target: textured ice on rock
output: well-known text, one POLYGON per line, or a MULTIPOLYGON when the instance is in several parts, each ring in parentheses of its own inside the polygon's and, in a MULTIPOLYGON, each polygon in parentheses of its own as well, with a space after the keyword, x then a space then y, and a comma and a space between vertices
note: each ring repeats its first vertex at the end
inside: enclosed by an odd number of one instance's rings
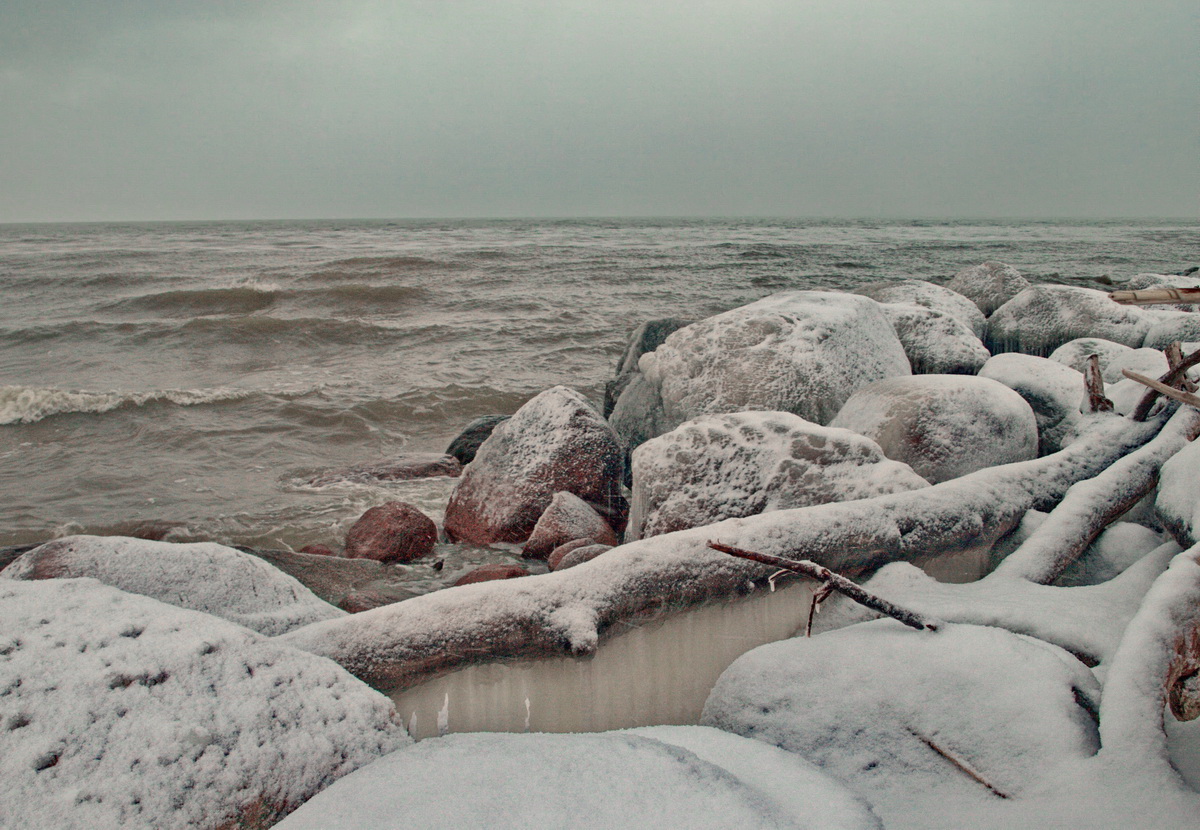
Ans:
POLYGON ((259 558, 216 543, 169 543, 122 537, 105 537, 80 535, 52 541, 30 551, 0 572, 0 579, 20 580, 89 577, 119 589, 226 619, 272 637, 310 623, 346 616, 346 612, 318 598, 305 585, 259 558))
POLYGON ((753 410, 788 411, 818 423, 827 423, 854 390, 877 379, 911 374, 908 358, 877 302, 863 296, 817 291, 794 291, 777 294, 674 331, 656 351, 641 357, 642 382, 629 385, 614 409, 613 423, 630 447, 700 415, 753 410))
POLYGON ((391 702, 329 661, 281 645, 232 623, 103 585, 89 578, 32 582, 0 581, 0 781, 0 823, 9 828, 79 828, 83 830, 266 827, 339 777, 410 741, 394 718, 391 702))
POLYGON ((1161 350, 1174 341, 1189 343, 1200 341, 1200 312, 1161 311, 1150 308, 1146 312, 1151 324, 1142 343, 1143 346, 1161 350))
POLYGON ((1080 405, 1085 395, 1084 377, 1079 371, 1053 360, 1016 353, 1005 353, 991 357, 980 371, 978 376, 999 382, 1019 394, 1031 408, 1037 421, 1039 448, 1039 456, 1056 452, 1076 437, 1085 421, 1080 405))
POLYGON ((880 308, 887 317, 904 349, 915 374, 976 374, 991 354, 976 335, 959 320, 940 312, 916 305, 894 304, 881 304, 880 308))
MULTIPOLYGON (((369 830, 399 826, 451 830, 466 828, 623 828, 771 828, 878 828, 878 824, 839 783, 809 767, 794 779, 795 792, 781 798, 692 751, 671 743, 627 733, 574 734, 480 734, 453 734, 395 752, 337 782, 277 825, 278 830, 369 830), (831 800, 858 808, 842 822, 831 822, 827 805, 831 800), (816 821, 795 810, 811 800, 816 821)), ((763 772, 779 775, 795 771, 798 764, 748 748, 739 766, 753 774, 763 772)))
POLYGON ((556 492, 570 492, 587 502, 619 533, 624 527, 627 505, 620 491, 624 466, 624 452, 614 431, 579 393, 559 385, 535 396, 509 419, 497 425, 459 479, 446 507, 444 529, 452 539, 480 544, 526 541, 556 492))
POLYGON ((988 319, 985 343, 993 353, 1015 351, 1043 356, 1048 355, 1069 341, 1083 337, 1098 337, 1135 348, 1141 346, 1151 324, 1150 318, 1137 307, 1125 306, 1113 302, 1105 292, 1076 286, 1054 285, 1038 285, 1026 289, 995 311, 988 319))
MULTIPOLYGON (((1194 273, 1190 275, 1146 273, 1141 273, 1130 278, 1122 288, 1137 290, 1172 287, 1177 288, 1200 288, 1200 275, 1194 273)), ((1195 311, 1200 310, 1200 304, 1185 304, 1161 305, 1150 306, 1153 308, 1172 308, 1182 311, 1195 311)))
POLYGON ((951 317, 962 323, 978 338, 984 334, 986 318, 974 302, 956 291, 923 280, 904 280, 873 283, 854 292, 869 297, 883 304, 917 305, 951 317))
POLYGON ((1160 478, 1156 503, 1156 511, 1165 528, 1186 548, 1200 541, 1200 440, 1192 442, 1163 465, 1160 478))
POLYGON ((1023 290, 1029 287, 1030 283, 1013 266, 994 261, 986 262, 960 270, 951 280, 945 288, 970 299, 984 315, 991 315, 994 311, 1023 290))
POLYGON ((876 443, 848 430, 823 427, 786 412, 749 412, 700 417, 638 447, 632 455, 633 485, 627 541, 709 524, 723 519, 830 502, 842 502, 929 486, 908 465, 886 458, 876 443))
POLYGON ((852 430, 877 442, 887 457, 908 464, 918 474, 934 484, 992 466, 1037 458, 1038 438, 1035 415, 1023 398, 1011 389, 992 379, 959 375, 916 375, 881 381, 860 389, 849 399, 830 425, 852 430))
POLYGON ((1082 337, 1070 341, 1058 347, 1049 355, 1049 359, 1063 364, 1081 373, 1085 370, 1090 355, 1094 354, 1098 357, 1102 372, 1115 358, 1134 349, 1132 347, 1097 337, 1082 337))

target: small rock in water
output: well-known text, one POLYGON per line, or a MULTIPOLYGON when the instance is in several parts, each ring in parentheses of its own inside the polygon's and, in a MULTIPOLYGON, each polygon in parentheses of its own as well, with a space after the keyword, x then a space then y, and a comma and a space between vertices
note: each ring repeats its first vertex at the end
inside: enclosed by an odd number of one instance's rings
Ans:
POLYGON ((471 421, 447 448, 446 453, 454 457, 464 466, 472 462, 479 448, 491 434, 497 425, 509 419, 510 415, 487 415, 471 421))
POLYGON ((331 556, 338 556, 329 546, 321 544, 311 544, 303 547, 298 551, 302 553, 314 555, 331 556))
POLYGON ((578 547, 568 552, 560 558, 552 570, 564 570, 591 560, 613 549, 613 546, 601 544, 592 544, 578 547))
POLYGON ((345 595, 339 603, 339 607, 351 614, 359 613, 399 601, 397 598, 388 596, 382 593, 369 591, 356 591, 345 595))
POLYGON ((523 557, 545 559, 554 549, 566 542, 589 537, 593 542, 614 545, 619 541, 614 531, 594 509, 580 498, 568 492, 559 492, 554 494, 552 501, 538 521, 523 551, 523 557))
POLYGON ((415 507, 404 502, 394 501, 369 509, 352 525, 345 538, 345 556, 349 558, 367 558, 382 562, 406 562, 431 553, 437 540, 437 528, 434 522, 415 507))
POLYGON ((454 587, 481 582, 516 578, 531 575, 528 571, 516 565, 506 564, 491 564, 478 567, 461 577, 454 583, 454 587))
POLYGON ((547 558, 547 563, 551 571, 558 569, 558 565, 566 555, 579 548, 596 544, 595 539, 585 538, 579 538, 561 544, 552 551, 547 558))

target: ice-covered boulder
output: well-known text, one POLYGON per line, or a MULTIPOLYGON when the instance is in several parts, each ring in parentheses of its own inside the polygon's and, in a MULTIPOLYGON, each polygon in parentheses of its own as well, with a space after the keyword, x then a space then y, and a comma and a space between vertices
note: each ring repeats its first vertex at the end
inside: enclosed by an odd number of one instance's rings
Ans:
POLYGON ((909 377, 887 379, 858 390, 847 402, 830 425, 852 430, 877 442, 887 457, 905 463, 933 484, 985 468, 1038 457, 1037 423, 1032 409, 1020 395, 999 382, 986 378, 957 375, 917 375, 909 377))
POLYGON ((1146 312, 1150 321, 1150 326, 1143 340, 1142 346, 1158 349, 1166 348, 1171 342, 1194 343, 1200 340, 1200 313, 1179 311, 1159 311, 1151 310, 1146 312))
POLYGON ((1082 337, 1098 337, 1136 348, 1141 346, 1150 326, 1150 319, 1140 308, 1116 304, 1105 292, 1076 286, 1056 285, 1038 285, 1026 289, 999 308, 988 319, 985 343, 993 353, 1015 351, 1044 356, 1048 355, 1067 342, 1082 337))
POLYGON ((525 541, 556 492, 570 492, 587 502, 618 532, 624 529, 627 506, 621 491, 625 452, 611 427, 580 394, 561 385, 542 392, 519 409, 510 419, 498 425, 460 477, 446 508, 444 528, 449 538, 479 544, 525 541))
MULTIPOLYGON (((1139 290, 1159 288, 1200 288, 1200 275, 1194 272, 1190 274, 1167 274, 1145 273, 1138 274, 1130 278, 1121 288, 1139 290)), ((1171 306, 1153 306, 1157 308, 1173 308, 1183 311, 1193 311, 1200 310, 1200 304, 1190 304, 1184 303, 1171 306)))
POLYGON ((510 415, 487 415, 473 420, 466 425, 461 433, 453 440, 446 450, 446 454, 453 456, 463 465, 469 464, 473 461, 478 449, 491 434, 495 427, 508 419, 510 415))
POLYGON ((638 447, 632 455, 633 483, 627 541, 768 511, 865 498, 929 486, 908 465, 887 459, 876 443, 848 430, 819 426, 787 412, 748 412, 697 418, 638 447))
POLYGON ((1050 353, 1049 359, 1064 364, 1081 373, 1085 370, 1090 355, 1097 355, 1102 371, 1116 358, 1125 353, 1131 351, 1133 347, 1096 337, 1083 337, 1074 339, 1063 344, 1050 353))
POLYGON ((893 304, 880 304, 881 309, 890 322, 908 357, 913 373, 920 374, 976 374, 991 354, 977 336, 959 320, 934 310, 915 305, 893 304))
POLYGON ((956 291, 923 280, 903 280, 874 283, 854 291, 884 304, 916 305, 944 314, 961 322, 978 337, 982 337, 985 327, 986 317, 974 302, 956 291))
POLYGON ((1163 525, 1184 548, 1200 542, 1200 438, 1190 444, 1165 463, 1161 470, 1156 501, 1156 511, 1163 525))
POLYGON ((1121 370, 1127 369, 1154 378, 1158 378, 1168 370, 1169 366, 1165 353, 1161 350, 1149 348, 1137 348, 1112 356, 1102 368, 1102 378, 1107 383, 1116 383, 1126 379, 1121 370))
POLYGON ((972 809, 1036 790, 1059 764, 1077 762, 1095 753, 1099 743, 1094 715, 1101 689, 1087 667, 1065 650, 1034 639, 989 626, 947 625, 935 633, 914 631, 892 620, 878 620, 807 638, 795 638, 760 647, 739 658, 719 679, 704 708, 702 723, 767 742, 805 757, 867 799, 887 826, 925 826, 921 812, 954 803, 953 811, 935 826, 974 826, 972 809), (963 772, 964 764, 978 775, 963 772))
POLYGON ((335 784, 277 825, 278 830, 362 830, 398 825, 426 828, 595 828, 759 828, 777 830, 788 828, 879 828, 878 821, 862 803, 829 776, 780 750, 734 736, 664 735, 665 741, 630 733, 569 734, 454 734, 395 752, 335 784), (759 777, 788 782, 760 787, 759 777), (831 802, 845 808, 846 815, 832 815, 831 802), (516 786, 514 772, 535 786, 516 786), (731 769, 720 765, 728 756, 731 769))
POLYGON ((411 741, 395 718, 392 703, 332 662, 286 647, 224 620, 114 589, 87 578, 33 582, 0 581, 0 781, 0 823, 7 827, 95 830, 102 828, 265 828, 343 775, 411 741))
POLYGON ((678 318, 662 318, 643 322, 628 335, 626 347, 618 361, 614 378, 606 384, 603 413, 606 418, 610 416, 617 400, 638 370, 638 365, 642 355, 656 350, 671 333, 689 324, 691 321, 678 318))
POLYGON ((1081 372, 1054 360, 1017 353, 1005 353, 991 357, 979 372, 979 376, 997 381, 1019 394, 1030 406, 1038 424, 1039 456, 1056 452, 1076 437, 1086 418, 1079 409, 1085 395, 1084 377, 1081 372))
POLYGON ((994 261, 989 261, 966 268, 958 272, 946 286, 950 290, 970 299, 984 315, 991 315, 994 311, 1031 285, 1013 266, 994 261))
POLYGON ((386 563, 411 561, 431 553, 437 540, 437 527, 431 519, 414 506, 401 501, 392 501, 368 509, 348 530, 345 541, 345 557, 350 558, 367 558, 386 563))
POLYGON ((0 573, 0 579, 31 580, 89 577, 119 589, 222 618, 272 637, 310 623, 345 616, 345 612, 318 598, 300 582, 256 557, 216 543, 168 543, 122 537, 72 536, 50 542, 30 551, 0 573))
POLYGON ((569 492, 555 493, 550 504, 542 514, 523 550, 523 555, 530 558, 545 559, 558 546, 573 540, 586 538, 598 543, 615 546, 619 541, 615 533, 603 518, 586 502, 569 492))
POLYGON ((877 302, 858 295, 816 291, 783 292, 677 330, 654 352, 641 356, 641 381, 630 384, 615 407, 612 422, 630 447, 700 415, 751 410, 790 411, 816 423, 826 423, 855 389, 882 378, 910 374, 909 360, 877 302))

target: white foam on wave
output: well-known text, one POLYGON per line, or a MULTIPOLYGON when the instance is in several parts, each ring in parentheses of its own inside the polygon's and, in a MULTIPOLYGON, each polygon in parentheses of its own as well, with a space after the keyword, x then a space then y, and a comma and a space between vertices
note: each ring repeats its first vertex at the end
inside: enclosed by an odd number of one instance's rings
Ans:
POLYGON ((53 415, 68 413, 103 413, 127 406, 138 407, 157 402, 167 402, 182 406, 191 406, 242 399, 253 394, 255 390, 226 388, 170 390, 157 390, 142 392, 68 390, 18 386, 1 386, 0 391, 0 425, 35 423, 53 415))

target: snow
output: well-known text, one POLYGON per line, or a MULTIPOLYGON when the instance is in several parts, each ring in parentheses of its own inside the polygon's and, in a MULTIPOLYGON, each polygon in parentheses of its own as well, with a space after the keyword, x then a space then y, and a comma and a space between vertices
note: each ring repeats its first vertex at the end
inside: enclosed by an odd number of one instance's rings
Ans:
POLYGON ((1039 455, 1046 455, 1057 451, 1074 440, 1083 427, 1087 416, 1080 412, 1080 405, 1085 396, 1084 378, 1080 371, 1051 359, 1016 353, 1003 353, 990 358, 979 372, 979 376, 997 381, 1018 393, 1031 407, 1037 422, 1039 446, 1039 455))
POLYGON ((1200 525, 1200 441, 1194 441, 1163 465, 1155 505, 1157 513, 1163 524, 1181 544, 1191 545, 1200 540, 1198 532, 1200 525))
POLYGON ((544 559, 559 545, 578 539, 591 539, 600 544, 615 545, 618 540, 616 534, 596 511, 580 498, 569 492, 556 492, 549 505, 538 520, 523 550, 524 557, 544 559))
POLYGON ((259 558, 219 544, 158 542, 124 537, 80 536, 59 539, 29 551, 2 571, 0 579, 21 580, 69 577, 90 577, 124 591, 144 595, 166 603, 220 617, 271 637, 314 622, 344 617, 347 613, 318 598, 303 584, 259 558))
POLYGON ((1099 584, 1115 577, 1142 558, 1168 541, 1163 534, 1141 525, 1128 522, 1117 522, 1107 527, 1078 560, 1068 567, 1055 579, 1053 584, 1065 587, 1099 584))
POLYGON ((8 828, 217 828, 245 819, 253 826, 286 812, 344 774, 408 742, 388 700, 330 662, 283 646, 232 623, 110 587, 90 579, 56 579, 34 582, 0 581, 0 753, 0 824, 8 828))
POLYGON ((985 343, 993 353, 1015 351, 1044 356, 1073 339, 1084 337, 1099 337, 1132 347, 1140 347, 1151 324, 1149 317, 1138 308, 1114 303, 1105 292, 1075 286, 1053 285, 1038 285, 1023 290, 989 316, 985 343))
POLYGON ((727 415, 712 415, 694 419, 638 447, 632 454, 633 484, 627 541, 711 523, 728 518, 830 502, 839 502, 911 490, 929 485, 906 464, 887 459, 877 444, 848 430, 823 427, 786 412, 747 412, 727 415))
POLYGON ((974 302, 956 291, 925 281, 911 279, 876 283, 860 288, 855 292, 871 298, 883 304, 895 304, 920 306, 953 318, 965 325, 977 338, 983 336, 986 318, 974 302))
MULTIPOLYGON (((395 752, 335 784, 276 826, 280 830, 385 830, 389 828, 552 828, 757 828, 772 829, 816 827, 868 828, 879 827, 861 807, 842 822, 830 824, 824 805, 816 807, 817 823, 793 809, 807 800, 853 802, 840 785, 813 770, 796 781, 798 791, 781 802, 722 767, 678 745, 635 734, 552 735, 535 733, 516 735, 492 734, 452 735, 395 752)), ((745 750, 751 771, 791 772, 795 764, 745 750)))
POLYGON ((912 304, 881 304, 881 309, 891 324, 906 353, 915 374, 975 374, 991 355, 974 332, 960 320, 943 313, 912 304))
POLYGON ((946 286, 950 290, 965 296, 977 305, 983 315, 989 315, 1021 291, 1029 287, 1030 283, 1013 266, 994 261, 990 261, 960 270, 946 286))
POLYGON ((1069 341, 1058 347, 1049 355, 1049 359, 1070 367, 1081 373, 1084 371, 1090 355, 1095 354, 1099 359, 1102 372, 1117 357, 1124 353, 1131 351, 1133 347, 1097 337, 1081 337, 1069 341))
POLYGON ((936 484, 988 467, 1036 458, 1038 445, 1037 423, 1032 410, 1020 395, 997 381, 986 378, 957 375, 917 375, 909 377, 889 379, 858 389, 829 425, 849 429, 876 441, 889 458, 909 464, 915 472, 936 484))
POLYGON ((1143 341, 1142 346, 1159 349, 1164 348, 1175 340, 1192 344, 1185 352, 1195 348, 1194 341, 1200 341, 1200 314, 1193 312, 1157 310, 1160 307, 1152 307, 1148 314, 1151 324, 1143 341))
MULTIPOLYGON (((1140 273, 1130 278, 1123 287, 1135 290, 1165 287, 1186 288, 1200 288, 1200 277, 1195 273, 1186 276, 1177 274, 1140 273)), ((1187 312, 1200 310, 1200 304, 1176 304, 1169 306, 1154 305, 1150 308, 1172 308, 1187 312)))

